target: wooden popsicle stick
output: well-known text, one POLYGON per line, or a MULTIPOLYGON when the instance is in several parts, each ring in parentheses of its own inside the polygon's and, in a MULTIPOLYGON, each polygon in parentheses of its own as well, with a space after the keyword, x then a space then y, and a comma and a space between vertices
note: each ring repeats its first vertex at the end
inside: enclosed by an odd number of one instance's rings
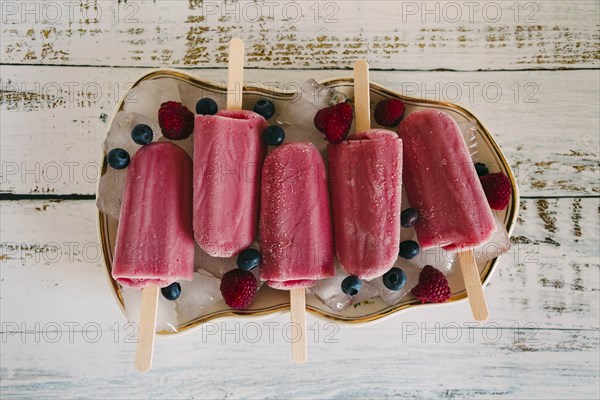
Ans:
POLYGON ((232 38, 229 43, 228 77, 227 82, 227 97, 226 106, 228 110, 242 110, 242 104, 243 81, 244 69, 244 42, 238 38, 232 38))
POLYGON ((159 290, 159 286, 150 286, 142 289, 142 298, 139 325, 138 326, 138 341, 136 350, 135 367, 139 372, 146 372, 150 370, 152 363, 154 342, 159 290))
POLYGON ((369 69, 369 63, 365 60, 357 60, 354 65, 354 93, 356 132, 362 132, 370 129, 370 92, 369 69))
POLYGON ((306 325, 305 294, 305 288, 298 288, 290 290, 291 323, 299 329, 300 337, 292 343, 292 358, 295 363, 304 363, 307 359, 307 348, 306 325))
POLYGON ((473 315, 476 321, 484 321, 488 318, 489 313, 482 285, 479 273, 472 250, 468 250, 458 254, 458 256, 469 301, 473 315))

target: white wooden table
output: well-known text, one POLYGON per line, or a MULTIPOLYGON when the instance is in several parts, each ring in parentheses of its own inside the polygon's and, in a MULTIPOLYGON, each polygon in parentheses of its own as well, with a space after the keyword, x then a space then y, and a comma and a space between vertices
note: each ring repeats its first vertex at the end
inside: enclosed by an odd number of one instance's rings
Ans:
POLYGON ((100 1, 53 2, 1 1, 1 136, 0 213, 1 332, 0 398, 318 398, 598 398, 600 382, 600 273, 599 90, 600 37, 598 1, 461 2, 325 1, 268 2, 156 1, 100 1), (374 70, 370 79, 406 94, 457 102, 472 110, 496 137, 516 172, 522 196, 521 210, 511 252, 502 257, 499 268, 486 291, 492 315, 487 324, 473 324, 466 303, 406 313, 369 327, 341 327, 332 334, 331 327, 309 317, 318 335, 311 339, 308 364, 292 365, 281 327, 288 315, 257 321, 218 321, 200 332, 174 339, 159 338, 152 373, 137 375, 132 366, 134 348, 125 319, 111 295, 100 258, 96 235, 94 194, 100 145, 119 96, 137 76, 151 67, 165 66, 189 69, 200 77, 224 81, 227 41, 234 35, 247 42, 248 62, 247 80, 280 86, 349 73, 354 59, 366 56, 374 70))

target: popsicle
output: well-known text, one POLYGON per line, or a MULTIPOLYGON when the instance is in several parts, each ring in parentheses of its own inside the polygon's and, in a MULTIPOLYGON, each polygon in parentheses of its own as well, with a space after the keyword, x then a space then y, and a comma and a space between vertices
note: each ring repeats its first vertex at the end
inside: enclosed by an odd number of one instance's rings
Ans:
POLYGON ((241 98, 243 78, 243 41, 234 38, 230 44, 230 57, 228 83, 228 110, 219 111, 216 115, 196 115, 194 133, 193 226, 195 239, 201 248, 211 256, 222 257, 229 257, 238 253, 252 244, 256 237, 258 227, 260 184, 260 172, 266 152, 266 145, 261 138, 262 131, 269 125, 262 116, 251 111, 241 110, 241 98))
POLYGON ((267 157, 263 166, 260 223, 260 234, 262 257, 260 276, 269 286, 279 289, 305 288, 313 285, 319 279, 334 276, 332 235, 326 173, 322 157, 313 144, 296 142, 282 145, 271 152, 267 157))
POLYGON ((185 151, 176 145, 168 142, 157 142, 141 147, 133 157, 128 169, 117 234, 112 272, 114 279, 124 286, 140 289, 150 286, 165 287, 178 280, 191 280, 193 272, 194 246, 191 222, 191 201, 192 161, 185 151))
POLYGON ((304 289, 315 284, 317 280, 334 276, 333 247, 326 173, 323 159, 314 144, 297 142, 282 145, 271 152, 266 158, 263 166, 260 219, 260 235, 262 258, 260 268, 260 278, 271 287, 290 290, 292 321, 299 328, 300 336, 297 341, 293 342, 292 350, 294 361, 303 363, 306 359, 306 333, 304 289))
POLYGON ((184 150, 170 142, 156 142, 144 146, 134 155, 128 168, 121 211, 118 226, 112 272, 114 279, 122 285, 139 289, 143 289, 136 368, 141 371, 148 371, 151 365, 155 322, 159 288, 180 280, 192 280, 194 263, 194 243, 191 220, 192 214, 192 161, 184 150))
POLYGON ((223 110, 214 115, 198 115, 195 122, 194 143, 194 215, 193 222, 195 238, 201 248, 210 255, 220 257, 229 257, 250 246, 255 239, 257 233, 260 187, 260 172, 266 151, 266 146, 261 138, 261 133, 268 125, 263 117, 251 111, 241 110, 223 110))
POLYGON ((476 173, 464 139, 457 124, 451 116, 439 110, 424 110, 412 113, 400 123, 398 134, 404 143, 404 183, 410 204, 419 211, 420 217, 415 227, 419 242, 422 249, 439 246, 452 251, 460 251, 459 258, 470 302, 476 319, 482 320, 487 318, 487 309, 479 275, 471 249, 488 241, 495 230, 495 221, 476 173))
POLYGON ((411 113, 400 125, 398 132, 404 143, 404 182, 410 204, 420 212, 420 218, 415 228, 422 249, 440 246, 447 250, 459 250, 480 245, 488 241, 495 229, 494 219, 458 125, 449 114, 437 110, 425 110, 411 113))
POLYGON ((355 99, 358 133, 351 135, 349 139, 338 144, 329 144, 327 148, 335 251, 337 260, 344 271, 365 280, 369 280, 382 275, 390 270, 398 257, 400 239, 401 187, 402 165, 402 142, 395 132, 382 129, 370 129, 370 121, 368 64, 364 61, 358 61, 355 66, 355 99))

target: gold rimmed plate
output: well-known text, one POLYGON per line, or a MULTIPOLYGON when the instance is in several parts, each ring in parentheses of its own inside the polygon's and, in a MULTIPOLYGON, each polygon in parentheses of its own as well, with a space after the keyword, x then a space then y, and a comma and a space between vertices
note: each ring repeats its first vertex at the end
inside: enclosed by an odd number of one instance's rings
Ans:
MULTIPOLYGON (((476 136, 479 160, 491 166, 494 172, 502 171, 509 177, 513 191, 510 203, 506 210, 494 212, 511 234, 517 217, 519 202, 518 187, 508 163, 492 136, 481 121, 463 107, 450 103, 407 97, 372 82, 370 86, 372 105, 385 98, 398 98, 404 101, 407 107, 407 114, 419 109, 430 108, 439 109, 448 113, 459 123, 470 123, 476 136)), ((275 290, 262 285, 252 305, 246 310, 231 310, 222 300, 203 311, 202 315, 188 321, 177 321, 176 332, 166 331, 159 332, 163 334, 176 334, 190 331, 213 319, 234 316, 256 317, 289 310, 289 293, 275 290)), ((131 89, 123 95, 111 120, 111 125, 117 112, 124 110, 124 103, 134 95, 140 83, 145 81, 164 79, 174 80, 180 89, 181 101, 193 111, 196 99, 208 96, 214 98, 220 105, 224 104, 226 96, 226 85, 196 77, 183 71, 167 69, 160 69, 144 74, 133 84, 131 89)), ((306 301, 308 311, 324 319, 357 324, 362 324, 379 320, 410 308, 441 305, 424 305, 410 295, 405 296, 399 303, 391 306, 378 299, 374 299, 361 303, 356 307, 349 307, 342 311, 334 311, 314 296, 308 295, 306 301)), ((117 225, 117 221, 98 210, 98 228, 104 263, 113 291, 120 305, 125 308, 120 286, 111 278, 111 271, 117 225)), ((278 111, 293 106, 298 99, 297 92, 264 87, 259 85, 246 85, 244 89, 244 109, 251 109, 260 98, 267 98, 273 101, 278 111)), ((294 126, 286 127, 286 141, 311 141, 323 152, 327 143, 320 134, 311 128, 313 115, 306 115, 310 123, 302 124, 302 131, 297 131, 294 126)), ((464 300, 466 295, 460 268, 455 268, 447 275, 453 294, 446 304, 464 300)), ((319 83, 337 90, 352 98, 353 88, 353 80, 349 77, 327 79, 319 83)), ((479 266, 482 283, 486 286, 498 264, 498 259, 494 258, 479 266)), ((188 140, 175 142, 191 154, 192 141, 188 140)), ((196 269, 201 268, 206 256, 197 256, 196 269)), ((235 258, 230 258, 219 262, 235 266, 235 258)), ((106 170, 105 154, 102 153, 103 174, 106 170)), ((276 120, 277 115, 270 120, 276 120)))

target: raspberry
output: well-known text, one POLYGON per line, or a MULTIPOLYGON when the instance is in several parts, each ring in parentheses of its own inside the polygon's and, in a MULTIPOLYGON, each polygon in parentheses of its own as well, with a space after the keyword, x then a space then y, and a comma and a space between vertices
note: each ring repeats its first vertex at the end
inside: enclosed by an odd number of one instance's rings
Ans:
POLYGON ((187 138, 193 133, 194 125, 194 114, 179 102, 168 101, 170 102, 162 103, 158 113, 159 125, 164 136, 169 139, 176 140, 181 140, 187 138))
POLYGON ((314 125, 319 131, 323 132, 330 143, 339 143, 344 140, 349 131, 352 124, 353 116, 353 112, 352 107, 349 102, 344 102, 336 105, 319 110, 314 118, 314 125))
POLYGON ((375 110, 374 117, 377 123, 382 126, 389 127, 393 127, 399 124, 403 118, 405 110, 405 106, 403 102, 398 99, 393 99, 391 98, 380 101, 377 105, 375 110))
POLYGON ((239 269, 234 269, 229 271, 223 276, 220 287, 220 290, 227 305, 232 308, 237 309, 245 309, 252 303, 258 287, 256 279, 251 272, 239 269))
POLYGON ((508 206, 512 192, 511 184, 509 179, 502 171, 497 173, 490 173, 484 176, 480 177, 480 180, 484 190, 487 199, 491 208, 495 210, 503 210, 508 206))
POLYGON ((450 297, 451 293, 447 278, 446 278, 442 272, 430 265, 426 265, 420 273, 418 285, 414 288, 412 290, 413 295, 424 303, 441 303, 446 301, 450 297))

